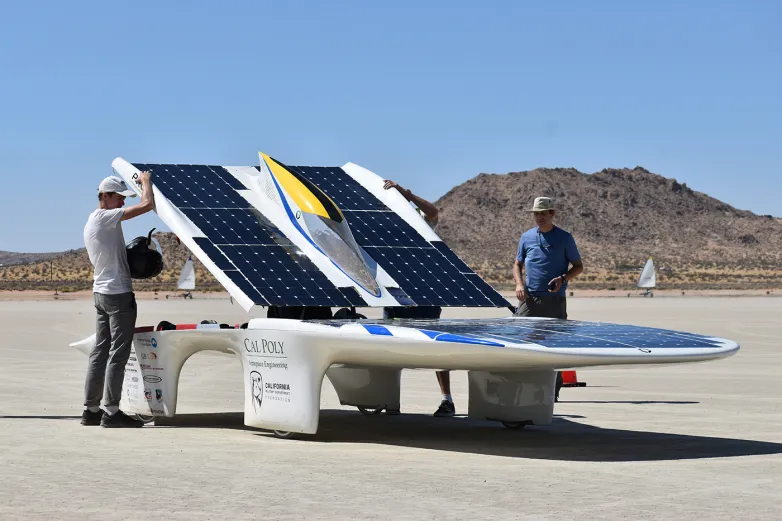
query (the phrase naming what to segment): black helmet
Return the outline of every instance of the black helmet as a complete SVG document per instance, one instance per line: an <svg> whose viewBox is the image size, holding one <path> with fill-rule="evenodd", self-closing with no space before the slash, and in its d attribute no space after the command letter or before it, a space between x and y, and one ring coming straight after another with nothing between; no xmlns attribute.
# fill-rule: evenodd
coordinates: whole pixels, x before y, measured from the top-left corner
<svg viewBox="0 0 782 521"><path fill-rule="evenodd" d="M137 279L145 279L154 277L161 273L164 267L162 254L156 250L151 248L153 228L146 237L142 236L134 239L126 246L127 258L132 278Z"/></svg>

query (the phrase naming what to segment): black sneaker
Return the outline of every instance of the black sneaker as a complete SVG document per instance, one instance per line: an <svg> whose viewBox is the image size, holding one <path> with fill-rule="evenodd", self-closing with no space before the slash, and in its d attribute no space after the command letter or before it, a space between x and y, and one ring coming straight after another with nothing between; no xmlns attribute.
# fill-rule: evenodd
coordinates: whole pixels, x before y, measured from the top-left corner
<svg viewBox="0 0 782 521"><path fill-rule="evenodd" d="M455 407L453 402L447 400L443 400L437 410L434 414L435 417L451 417L455 415Z"/></svg>
<svg viewBox="0 0 782 521"><path fill-rule="evenodd" d="M92 412L86 409L82 412L81 421L81 425L86 426L96 426L100 425L103 415L103 411Z"/></svg>
<svg viewBox="0 0 782 521"><path fill-rule="evenodd" d="M128 416L120 410L116 413L112 415L108 414L104 414L100 423L101 427L112 428L136 428L144 426L144 422L142 421Z"/></svg>

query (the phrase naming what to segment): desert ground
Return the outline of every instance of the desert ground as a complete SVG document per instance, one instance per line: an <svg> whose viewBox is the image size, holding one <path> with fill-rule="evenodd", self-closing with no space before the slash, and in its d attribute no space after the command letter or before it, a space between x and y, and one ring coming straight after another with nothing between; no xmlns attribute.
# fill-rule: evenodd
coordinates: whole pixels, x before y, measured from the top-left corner
<svg viewBox="0 0 782 521"><path fill-rule="evenodd" d="M596 298L578 295L569 300L570 318L654 326L724 337L738 341L743 349L730 359L700 364L633 369L582 370L577 373L585 388L563 389L552 425L511 431L495 423L466 419L467 375L455 371L452 377L458 417L446 420L431 417L441 397L432 371L404 371L401 416L363 416L354 409L341 407L329 383L325 380L319 434L286 441L242 425L242 377L238 360L219 354L201 353L185 364L180 385L179 416L166 425L124 431L79 426L86 358L67 345L92 333L94 316L90 300L79 294L55 301L49 294L14 293L0 299L0 519L185 519L189 520L290 519L654 519L777 520L782 507L782 384L782 299L771 296L680 296L660 294L654 298ZM231 323L246 322L248 314L219 294L187 301L149 297L140 299L138 325L211 319ZM448 310L444 317L508 316L507 310Z"/></svg>

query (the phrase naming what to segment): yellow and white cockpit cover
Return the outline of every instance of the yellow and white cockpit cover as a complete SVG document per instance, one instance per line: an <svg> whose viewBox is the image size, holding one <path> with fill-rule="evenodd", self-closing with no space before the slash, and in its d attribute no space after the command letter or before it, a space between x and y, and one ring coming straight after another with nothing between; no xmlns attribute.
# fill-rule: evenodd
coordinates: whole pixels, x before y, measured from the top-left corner
<svg viewBox="0 0 782 521"><path fill-rule="evenodd" d="M341 211L327 195L308 180L261 152L260 157L260 177L268 176L276 193L274 199L280 202L291 224L311 244L330 259L336 267L367 292L379 298L381 290L363 256ZM272 196L267 189L267 195Z"/></svg>

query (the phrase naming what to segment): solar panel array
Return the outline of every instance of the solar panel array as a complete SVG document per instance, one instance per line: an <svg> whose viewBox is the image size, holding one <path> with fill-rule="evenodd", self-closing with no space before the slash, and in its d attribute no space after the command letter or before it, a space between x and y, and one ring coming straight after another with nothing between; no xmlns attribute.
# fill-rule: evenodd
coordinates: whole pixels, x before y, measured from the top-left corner
<svg viewBox="0 0 782 521"><path fill-rule="evenodd" d="M136 169L152 171L154 184L166 198L192 221L207 237L194 239L211 261L257 305L367 306L355 288L337 288L307 257L303 255L237 191L248 189L223 167L206 165L172 165L135 163ZM440 241L428 242L416 230L339 167L285 167L314 183L331 198L343 212L357 243L398 282L401 288L386 288L400 305L447 306L507 306L507 302Z"/></svg>
<svg viewBox="0 0 782 521"><path fill-rule="evenodd" d="M391 275L411 301L418 305L493 307L507 307L507 301L468 267L442 241L428 242L410 225L340 168L336 167L295 167L285 166L313 183L329 196L343 212L357 243L381 266Z"/></svg>
<svg viewBox="0 0 782 521"><path fill-rule="evenodd" d="M532 343L551 348L721 348L720 342L712 338L690 333L638 326L575 321L522 319L470 320L449 319L445 320L406 320L361 320L362 324L371 325L412 327L428 334L434 331L479 340L492 340L505 343ZM341 321L321 321L322 323L339 327L345 324Z"/></svg>
<svg viewBox="0 0 782 521"><path fill-rule="evenodd" d="M194 239L204 253L257 305L352 306L367 306L365 302L353 287L338 288L310 261L280 240L282 232L260 219L255 209L236 191L248 189L221 166L137 164L136 168L153 173L153 183L164 196L190 219L207 237Z"/></svg>
<svg viewBox="0 0 782 521"><path fill-rule="evenodd" d="M687 333L637 326L574 321L526 320L499 320L481 324L477 321L437 323L434 329L448 333L494 339L504 341L532 343L552 348L718 348L720 344L708 337Z"/></svg>

